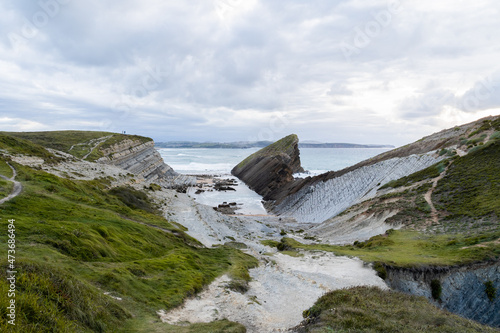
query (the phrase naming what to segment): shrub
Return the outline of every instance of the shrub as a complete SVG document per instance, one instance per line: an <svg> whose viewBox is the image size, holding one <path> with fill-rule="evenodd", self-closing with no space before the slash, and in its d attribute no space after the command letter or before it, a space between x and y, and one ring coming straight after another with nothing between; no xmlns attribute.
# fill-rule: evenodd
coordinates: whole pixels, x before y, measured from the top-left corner
<svg viewBox="0 0 500 333"><path fill-rule="evenodd" d="M497 291L493 284L494 283L490 280L484 283L485 287L485 292L490 302L493 302L496 297L496 291Z"/></svg>
<svg viewBox="0 0 500 333"><path fill-rule="evenodd" d="M433 299L438 300L439 300L441 296L442 290L441 282L437 279L433 279L435 280L432 280L430 285L431 287L431 292Z"/></svg>
<svg viewBox="0 0 500 333"><path fill-rule="evenodd" d="M384 280L387 278L387 272L385 267L382 263L378 262L376 262L373 267L379 277Z"/></svg>
<svg viewBox="0 0 500 333"><path fill-rule="evenodd" d="M147 196L144 192L139 191L127 186L128 187L117 187L110 190L109 193L117 197L126 205L130 208L143 210L151 213L155 213L156 209L152 205Z"/></svg>

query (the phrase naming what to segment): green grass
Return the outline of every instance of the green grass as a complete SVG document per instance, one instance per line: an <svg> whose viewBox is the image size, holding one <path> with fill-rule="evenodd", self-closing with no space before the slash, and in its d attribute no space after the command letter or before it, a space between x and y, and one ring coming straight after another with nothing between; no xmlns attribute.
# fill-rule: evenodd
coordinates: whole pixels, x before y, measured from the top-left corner
<svg viewBox="0 0 500 333"><path fill-rule="evenodd" d="M135 135L127 135L108 132L86 131L49 131L45 132L4 132L4 134L20 139L29 141L35 144L69 153L78 158L82 158L86 155L90 153L87 160L94 161L103 156L101 150L108 148L113 145L126 139L137 140L143 143L153 140L149 138ZM101 138L108 136L112 136L105 141L99 144L95 149L91 151L94 145L89 141Z"/></svg>
<svg viewBox="0 0 500 333"><path fill-rule="evenodd" d="M289 150L295 142L298 142L298 138L296 134L292 134L286 137L285 137L254 153L248 157L238 164L238 168L243 168L249 162L255 158L259 156L267 156L276 154L284 152Z"/></svg>
<svg viewBox="0 0 500 333"><path fill-rule="evenodd" d="M396 188L404 186L408 186L414 183L421 181L438 177L445 169L449 162L448 160L443 160L427 168L400 179L391 181L383 185L380 189L391 188Z"/></svg>
<svg viewBox="0 0 500 333"><path fill-rule="evenodd" d="M39 157L43 159L47 164L53 163L58 163L61 159L52 154L40 145L24 139L8 135L0 132L0 149L6 151L11 154L21 154Z"/></svg>
<svg viewBox="0 0 500 333"><path fill-rule="evenodd" d="M498 330L463 318L440 309L432 305L423 297L417 297L391 291L383 291L375 287L355 287L348 289L336 290L323 295L312 307L304 312L306 319L304 327L300 328L297 332L315 332L319 333L334 332L378 332L382 333L391 332L411 333L416 332L454 333L459 332L498 332Z"/></svg>
<svg viewBox="0 0 500 333"><path fill-rule="evenodd" d="M445 177L439 181L433 196L433 200L451 214L447 219L459 219L464 218L470 220L487 217L498 223L498 217L500 217L500 141L491 141L484 145L464 156L455 160L449 169Z"/></svg>
<svg viewBox="0 0 500 333"><path fill-rule="evenodd" d="M0 159L0 175L2 175L8 178L10 178L13 176L13 172L12 170L7 163L7 161L5 158L1 158L3 159Z"/></svg>
<svg viewBox="0 0 500 333"><path fill-rule="evenodd" d="M500 246L488 243L500 237L500 232L488 234L481 236L468 237L459 235L426 235L413 231L402 231L392 231L387 235L381 235L375 236L364 242L357 242L353 245L342 246L322 244L304 244L289 238L283 238L281 242L285 244L289 249L300 249L312 251L326 251L341 255L358 257L365 261L372 262L378 262L393 266L405 267L426 266L436 266L464 264L473 262L498 259L500 255ZM484 244L480 247L474 246L478 244Z"/></svg>
<svg viewBox="0 0 500 333"><path fill-rule="evenodd" d="M47 309L46 319L41 319L34 314L18 322L18 332L29 332L34 327L32 331L45 332L50 325L57 325L59 331L99 331L99 327L106 327L101 331L118 331L125 320L128 325L139 327L148 318L153 317L158 309L168 310L181 304L186 298L194 295L219 275L227 273L237 281L249 282L248 269L257 265L256 259L231 247L203 248L200 243L186 234L178 226L140 205L134 204L141 201L141 195L135 201L130 198L136 192L128 191L125 199L116 192L107 190L106 185L99 181L76 181L65 179L13 163L18 172L18 180L23 183L24 190L21 195L2 205L3 218L0 222L0 230L7 230L7 218L16 218L16 262L20 276L26 276L26 283L19 281L19 298L26 301L26 308ZM95 311L95 319L86 321L91 314L87 305L94 304L102 309ZM123 298L122 302L102 296L104 290ZM65 301L60 299L57 286L65 290ZM0 232L0 244L6 244L6 232ZM77 299L82 292L89 297L81 302ZM69 312L67 304L74 305L75 316ZM0 331L6 330L6 321L0 321ZM137 222L161 227L167 231L162 231ZM6 288L6 279L1 279L0 288ZM233 323L225 323L229 331L235 327ZM44 324L36 327L36 320L41 320ZM2 257L0 264L5 265L6 259ZM36 285L36 289L30 290L29 285ZM105 301L112 305L101 306Z"/></svg>
<svg viewBox="0 0 500 333"><path fill-rule="evenodd" d="M27 261L17 264L16 287L16 323L15 327L6 326L7 310L9 298L5 297L0 297L0 326L4 332L106 332L119 325L121 321L131 317L130 313L123 309L116 301L84 282L55 268ZM1 295L7 295L9 287L5 282L7 266L2 264L0 288Z"/></svg>
<svg viewBox="0 0 500 333"><path fill-rule="evenodd" d="M12 191L14 185L13 182L7 181L1 178L0 179L0 199L1 199L9 195Z"/></svg>

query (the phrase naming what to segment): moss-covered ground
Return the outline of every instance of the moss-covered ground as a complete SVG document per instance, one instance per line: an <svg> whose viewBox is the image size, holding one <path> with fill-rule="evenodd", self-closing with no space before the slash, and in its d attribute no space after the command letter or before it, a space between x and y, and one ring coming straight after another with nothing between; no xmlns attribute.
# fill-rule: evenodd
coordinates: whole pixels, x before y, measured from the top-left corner
<svg viewBox="0 0 500 333"><path fill-rule="evenodd" d="M0 225L0 240L6 254L8 219L15 219L16 233L16 263L17 277L16 288L17 324L14 328L6 322L7 297L0 297L0 332L118 332L141 327L151 327L151 331L167 331L168 325L159 322L155 313L159 309L167 310L179 305L188 297L193 296L220 274L226 273L240 282L249 280L248 269L257 265L256 259L230 247L204 248L175 225L155 213L155 207L143 202L141 196L130 189L122 188L126 195L119 195L119 190L110 191L105 183L98 181L72 181L11 162L18 172L17 180L22 182L24 190L19 196L3 204ZM7 257L0 259L0 292L3 296L8 288L6 276ZM241 332L242 325L226 322L209 324L221 332ZM191 328L182 328L186 332L201 332L203 325ZM162 227L163 231L137 222ZM122 300L117 300L103 293L108 292Z"/></svg>

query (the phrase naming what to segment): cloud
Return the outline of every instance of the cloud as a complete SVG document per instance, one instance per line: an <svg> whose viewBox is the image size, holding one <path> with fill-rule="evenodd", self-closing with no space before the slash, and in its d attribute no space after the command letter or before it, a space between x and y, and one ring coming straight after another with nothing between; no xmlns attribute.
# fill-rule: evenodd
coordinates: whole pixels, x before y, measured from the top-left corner
<svg viewBox="0 0 500 333"><path fill-rule="evenodd" d="M458 108L466 112L473 112L490 109L500 108L500 70L489 75L474 83L474 85L456 100Z"/></svg>
<svg viewBox="0 0 500 333"><path fill-rule="evenodd" d="M0 119L9 119L1 125L12 130L41 129L81 129L122 131L151 136L158 140L176 139L224 141L266 136L273 140L292 132L302 133L304 140L330 140L336 132L340 141L374 140L381 143L405 144L457 121L497 112L500 105L497 81L500 37L497 4L492 0L478 0L473 3L423 0L418 2L344 0L335 2L324 0L301 1L223 0L186 2L151 0L126 0L118 2L54 0L28 1L0 2L0 73ZM344 48L346 42L355 49L347 58ZM483 81L493 74L493 83Z"/></svg>

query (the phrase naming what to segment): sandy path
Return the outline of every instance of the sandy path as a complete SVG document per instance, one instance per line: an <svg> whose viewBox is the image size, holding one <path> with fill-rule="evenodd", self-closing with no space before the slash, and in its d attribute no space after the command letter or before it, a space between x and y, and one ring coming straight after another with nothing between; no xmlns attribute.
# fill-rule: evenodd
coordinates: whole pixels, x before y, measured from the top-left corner
<svg viewBox="0 0 500 333"><path fill-rule="evenodd" d="M8 163L7 163L12 170L14 175L10 178L5 177L7 176L0 175L0 177L8 181L14 182L14 186L12 192L6 197L0 200L0 204L2 204L18 196L22 191L22 187L21 183L15 180L17 173L14 167Z"/></svg>

